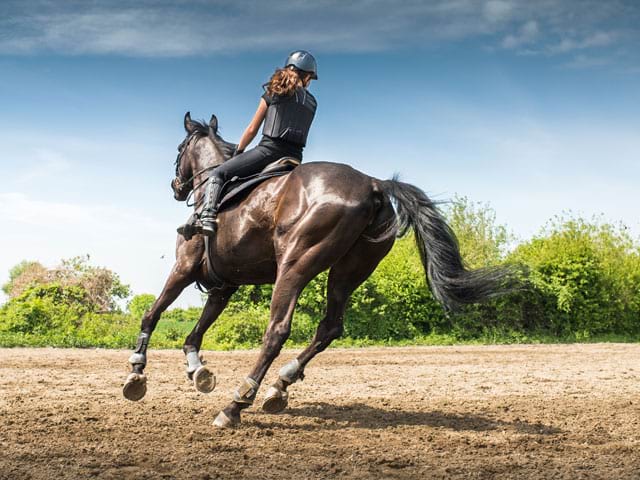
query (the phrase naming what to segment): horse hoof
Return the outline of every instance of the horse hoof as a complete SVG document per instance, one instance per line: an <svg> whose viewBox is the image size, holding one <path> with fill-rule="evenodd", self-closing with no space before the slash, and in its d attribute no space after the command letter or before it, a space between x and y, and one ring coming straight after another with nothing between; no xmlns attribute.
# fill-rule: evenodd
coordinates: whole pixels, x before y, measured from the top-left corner
<svg viewBox="0 0 640 480"><path fill-rule="evenodd" d="M204 393L209 393L213 391L216 385L216 378L213 372L209 368L205 366L201 366L194 372L193 377L194 385L197 391Z"/></svg>
<svg viewBox="0 0 640 480"><path fill-rule="evenodd" d="M262 408L266 413L275 414L282 412L286 408L288 404L288 396L287 392L278 389L272 386L270 387L265 396L262 406Z"/></svg>
<svg viewBox="0 0 640 480"><path fill-rule="evenodd" d="M131 373L127 378L124 385L123 390L123 394L125 398L131 401L137 401L141 399L145 396L147 388L146 385L147 380L144 374Z"/></svg>
<svg viewBox="0 0 640 480"><path fill-rule="evenodd" d="M214 420L213 425L218 428L232 428L238 426L240 423L240 418L236 419L230 418L222 411L221 411Z"/></svg>

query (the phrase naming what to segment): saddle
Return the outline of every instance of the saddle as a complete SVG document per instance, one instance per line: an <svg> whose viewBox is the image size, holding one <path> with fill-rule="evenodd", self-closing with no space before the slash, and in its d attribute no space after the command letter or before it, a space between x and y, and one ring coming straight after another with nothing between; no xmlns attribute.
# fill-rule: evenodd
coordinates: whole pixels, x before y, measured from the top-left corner
<svg viewBox="0 0 640 480"><path fill-rule="evenodd" d="M224 184L218 205L218 212L223 208L228 206L235 200L239 199L242 194L246 195L258 185L267 179L287 174L300 164L299 160L293 157L283 157L278 160L271 163L258 173L247 177L234 177Z"/></svg>

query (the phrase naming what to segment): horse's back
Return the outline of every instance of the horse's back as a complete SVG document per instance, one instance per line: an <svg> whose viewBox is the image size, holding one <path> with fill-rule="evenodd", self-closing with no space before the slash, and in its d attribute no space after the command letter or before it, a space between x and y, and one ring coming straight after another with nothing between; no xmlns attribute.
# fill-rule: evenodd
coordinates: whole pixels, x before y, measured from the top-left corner
<svg viewBox="0 0 640 480"><path fill-rule="evenodd" d="M342 209L355 208L361 208L369 203L375 190L375 179L345 164L326 162L309 162L301 165L291 172L282 187L277 213L278 221L282 221L288 210L295 210L296 216L302 215L305 208L324 206Z"/></svg>

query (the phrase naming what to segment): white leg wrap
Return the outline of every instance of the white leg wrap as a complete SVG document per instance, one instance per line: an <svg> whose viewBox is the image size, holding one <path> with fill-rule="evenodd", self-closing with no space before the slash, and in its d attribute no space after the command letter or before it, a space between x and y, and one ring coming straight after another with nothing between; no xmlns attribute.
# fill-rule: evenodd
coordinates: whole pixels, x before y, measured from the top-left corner
<svg viewBox="0 0 640 480"><path fill-rule="evenodd" d="M244 381L242 385L234 392L233 400L237 403L252 404L258 391L259 385L256 381L249 377L247 377Z"/></svg>
<svg viewBox="0 0 640 480"><path fill-rule="evenodd" d="M132 353L128 360L131 365L139 364L146 365L146 355L143 353Z"/></svg>
<svg viewBox="0 0 640 480"><path fill-rule="evenodd" d="M187 368L186 370L188 374L195 372L199 367L203 366L199 356L199 352L195 351L191 351L186 354L187 364Z"/></svg>
<svg viewBox="0 0 640 480"><path fill-rule="evenodd" d="M296 358L286 364L280 369L279 374L280 378L290 384L294 383L298 377L298 373L300 366L298 359Z"/></svg>
<svg viewBox="0 0 640 480"><path fill-rule="evenodd" d="M136 346L133 353L129 358L129 363L132 365L141 364L146 367L146 351L149 343L150 335L144 332L140 332L137 341Z"/></svg>

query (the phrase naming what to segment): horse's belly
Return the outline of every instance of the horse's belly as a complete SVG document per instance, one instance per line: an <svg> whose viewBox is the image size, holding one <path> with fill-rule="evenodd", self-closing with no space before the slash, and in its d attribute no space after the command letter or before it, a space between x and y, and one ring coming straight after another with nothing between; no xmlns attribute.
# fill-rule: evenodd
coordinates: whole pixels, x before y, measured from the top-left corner
<svg viewBox="0 0 640 480"><path fill-rule="evenodd" d="M277 268L274 249L272 221L268 213L263 210L256 214L248 208L238 207L232 210L223 212L219 215L219 230L212 246L212 261L217 272L228 281L238 284L259 284L275 282Z"/></svg>
<svg viewBox="0 0 640 480"><path fill-rule="evenodd" d="M226 248L216 254L223 255L224 260L219 264L214 260L214 268L227 280L238 285L245 284L255 284L274 283L276 278L277 267L273 250L273 245L261 245L256 242L246 245L243 242L230 248Z"/></svg>

